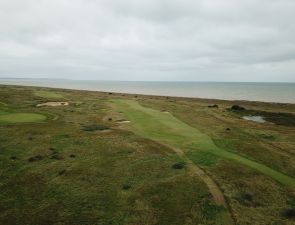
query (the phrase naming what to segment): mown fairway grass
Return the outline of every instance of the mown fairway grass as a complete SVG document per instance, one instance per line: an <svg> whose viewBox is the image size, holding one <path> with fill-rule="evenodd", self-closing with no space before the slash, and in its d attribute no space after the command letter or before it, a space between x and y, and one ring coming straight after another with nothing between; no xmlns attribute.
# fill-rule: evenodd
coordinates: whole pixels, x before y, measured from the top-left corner
<svg viewBox="0 0 295 225"><path fill-rule="evenodd" d="M174 117L173 115L149 108L141 106L138 102L131 100L114 100L113 103L132 123L133 130L137 133L146 138L161 142L166 143L172 146L180 148L187 152L202 151L207 151L218 156L233 160L250 167L260 172L289 187L295 188L295 179L268 167L264 165L248 159L239 155L217 147L209 136L181 121Z"/></svg>
<svg viewBox="0 0 295 225"><path fill-rule="evenodd" d="M9 114L4 114L0 115L0 123L25 123L36 122L40 122L46 120L46 116L40 114L34 113L7 113Z"/></svg>

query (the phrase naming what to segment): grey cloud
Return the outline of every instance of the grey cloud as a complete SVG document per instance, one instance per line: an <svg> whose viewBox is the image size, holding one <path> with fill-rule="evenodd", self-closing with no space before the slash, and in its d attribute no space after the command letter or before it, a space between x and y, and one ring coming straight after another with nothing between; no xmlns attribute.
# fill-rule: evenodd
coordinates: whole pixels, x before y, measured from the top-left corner
<svg viewBox="0 0 295 225"><path fill-rule="evenodd" d="M0 77L53 77L84 79L151 80L224 80L247 81L295 81L295 26L292 19L295 8L295 2L291 0L198 0L125 0L26 0L22 1L14 0L0 0Z"/></svg>

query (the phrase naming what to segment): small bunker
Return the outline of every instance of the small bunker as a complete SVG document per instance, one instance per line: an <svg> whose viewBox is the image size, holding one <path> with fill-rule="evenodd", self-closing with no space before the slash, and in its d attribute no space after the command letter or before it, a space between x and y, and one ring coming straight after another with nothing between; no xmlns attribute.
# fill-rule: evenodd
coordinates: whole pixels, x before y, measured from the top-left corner
<svg viewBox="0 0 295 225"><path fill-rule="evenodd" d="M119 124L130 123L130 121L128 120L120 119L122 120L118 120L115 122Z"/></svg>
<svg viewBox="0 0 295 225"><path fill-rule="evenodd" d="M47 103L43 103L37 104L37 107L49 106L53 107L60 106L68 106L69 104L69 102L45 102Z"/></svg>

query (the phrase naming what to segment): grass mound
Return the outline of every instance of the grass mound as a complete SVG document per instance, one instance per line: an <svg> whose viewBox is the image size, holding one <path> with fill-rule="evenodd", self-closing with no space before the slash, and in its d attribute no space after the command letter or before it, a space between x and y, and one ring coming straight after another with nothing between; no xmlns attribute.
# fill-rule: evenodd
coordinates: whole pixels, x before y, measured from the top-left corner
<svg viewBox="0 0 295 225"><path fill-rule="evenodd" d="M34 122L38 122L46 120L46 116L42 115L43 114L31 113L10 113L6 114L0 115L0 123L23 123Z"/></svg>

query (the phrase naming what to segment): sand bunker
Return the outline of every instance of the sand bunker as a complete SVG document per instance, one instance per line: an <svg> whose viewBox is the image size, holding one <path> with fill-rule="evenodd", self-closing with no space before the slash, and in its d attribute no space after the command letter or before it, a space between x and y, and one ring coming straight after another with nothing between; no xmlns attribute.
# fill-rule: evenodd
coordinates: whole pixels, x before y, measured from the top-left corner
<svg viewBox="0 0 295 225"><path fill-rule="evenodd" d="M130 121L128 120L118 120L115 122L121 124L126 123L130 123Z"/></svg>
<svg viewBox="0 0 295 225"><path fill-rule="evenodd" d="M45 102L47 103L42 103L37 105L37 107L48 106L54 107L59 106L66 106L70 104L67 102Z"/></svg>
<svg viewBox="0 0 295 225"><path fill-rule="evenodd" d="M168 113L170 112L165 109L162 109L161 112L164 113Z"/></svg>

